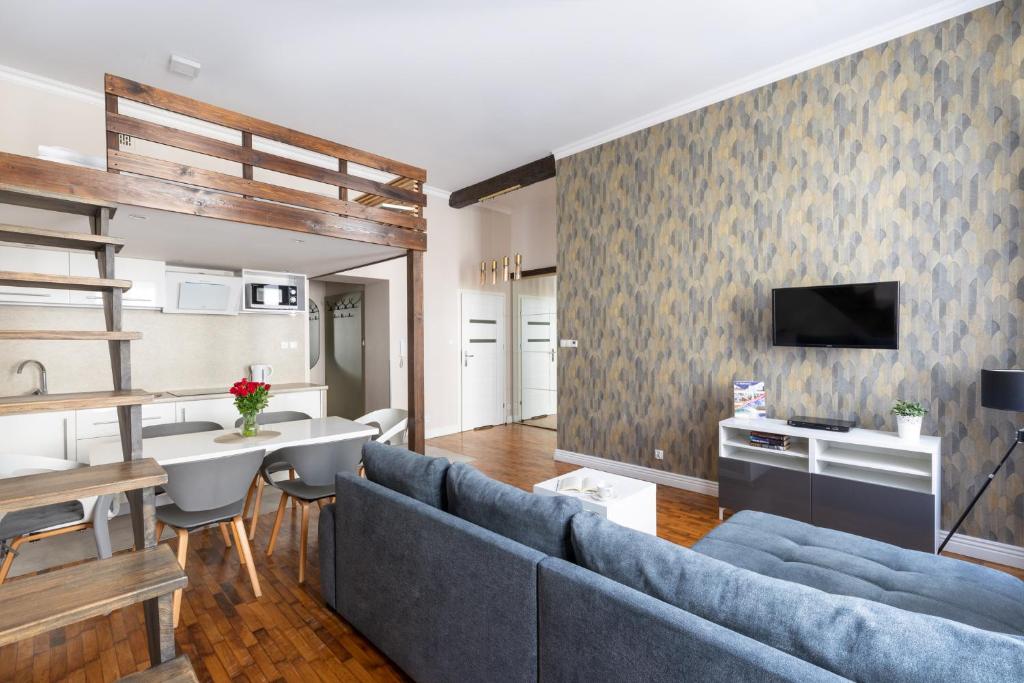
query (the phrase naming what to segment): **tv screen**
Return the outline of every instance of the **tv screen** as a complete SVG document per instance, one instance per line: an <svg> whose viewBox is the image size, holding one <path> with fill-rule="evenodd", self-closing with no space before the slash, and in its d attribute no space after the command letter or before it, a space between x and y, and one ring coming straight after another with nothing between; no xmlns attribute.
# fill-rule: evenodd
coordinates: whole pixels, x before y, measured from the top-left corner
<svg viewBox="0 0 1024 683"><path fill-rule="evenodd" d="M898 349L899 282L891 282L773 289L773 345L780 346Z"/></svg>

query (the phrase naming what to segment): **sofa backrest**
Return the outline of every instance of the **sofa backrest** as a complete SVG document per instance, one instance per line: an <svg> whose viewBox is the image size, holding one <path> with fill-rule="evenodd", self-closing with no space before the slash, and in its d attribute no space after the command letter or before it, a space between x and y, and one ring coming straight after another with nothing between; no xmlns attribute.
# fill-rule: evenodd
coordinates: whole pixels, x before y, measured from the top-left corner
<svg viewBox="0 0 1024 683"><path fill-rule="evenodd" d="M648 683L675 683L679 681L739 681L819 683L843 681L839 676L720 625L575 565L550 556L541 562L538 575L539 621L539 672L541 681L644 681Z"/></svg>
<svg viewBox="0 0 1024 683"><path fill-rule="evenodd" d="M535 681L537 673L537 567L544 554L376 483L345 473L337 475L334 523L335 610L414 679L422 683L458 681Z"/></svg>
<svg viewBox="0 0 1024 683"><path fill-rule="evenodd" d="M450 467L447 478L447 495L448 511L461 518L552 556L572 560L572 553L569 526L571 518L583 509L580 501L566 496L539 496L489 478L470 465L457 464Z"/></svg>
<svg viewBox="0 0 1024 683"><path fill-rule="evenodd" d="M367 478L381 485L439 509L446 509L445 494L445 480L450 464L446 459L429 457L402 448L369 440L363 447L363 463Z"/></svg>
<svg viewBox="0 0 1024 683"><path fill-rule="evenodd" d="M572 519L572 538L577 561L587 569L847 678L863 681L929 682L934 681L1004 681L1017 679L1024 670L1024 642L1014 637L990 632L936 617L914 613L858 598L831 594L797 584L756 574L663 540L612 523L592 513L580 513Z"/></svg>

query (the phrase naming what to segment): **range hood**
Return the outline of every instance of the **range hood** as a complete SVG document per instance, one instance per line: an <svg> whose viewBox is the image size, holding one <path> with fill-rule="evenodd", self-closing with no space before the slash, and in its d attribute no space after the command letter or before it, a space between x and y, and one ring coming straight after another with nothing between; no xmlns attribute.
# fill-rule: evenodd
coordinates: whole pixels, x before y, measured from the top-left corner
<svg viewBox="0 0 1024 683"><path fill-rule="evenodd" d="M230 271L222 271L168 266L166 271L167 285L166 303L164 313L230 315L238 315L241 297L242 279Z"/></svg>

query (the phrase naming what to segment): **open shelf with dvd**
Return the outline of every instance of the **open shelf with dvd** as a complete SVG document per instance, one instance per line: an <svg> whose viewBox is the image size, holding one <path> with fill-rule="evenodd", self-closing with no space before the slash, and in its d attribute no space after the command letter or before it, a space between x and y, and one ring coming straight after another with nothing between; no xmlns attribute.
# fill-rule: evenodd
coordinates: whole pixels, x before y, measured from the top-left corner
<svg viewBox="0 0 1024 683"><path fill-rule="evenodd" d="M910 520L894 536L890 527L884 541L933 552L939 519L941 474L941 439L926 435L914 441L900 439L895 433L855 428L845 433L790 426L785 420L730 418L719 422L719 486L720 506L731 509L753 509L780 514L824 526L878 538L869 521L881 513L893 519ZM806 494L803 479L793 478L806 472Z"/></svg>

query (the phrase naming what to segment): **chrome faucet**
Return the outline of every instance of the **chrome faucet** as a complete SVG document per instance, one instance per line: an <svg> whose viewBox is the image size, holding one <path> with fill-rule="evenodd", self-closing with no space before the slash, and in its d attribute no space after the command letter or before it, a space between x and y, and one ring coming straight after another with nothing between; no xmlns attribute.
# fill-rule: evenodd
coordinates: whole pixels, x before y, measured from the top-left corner
<svg viewBox="0 0 1024 683"><path fill-rule="evenodd" d="M21 362L17 369L17 374L21 374L24 368L28 365L33 364L39 367L40 375L40 387L33 391L32 394L37 395L48 395L47 376L47 372L45 366L38 360L31 359Z"/></svg>

